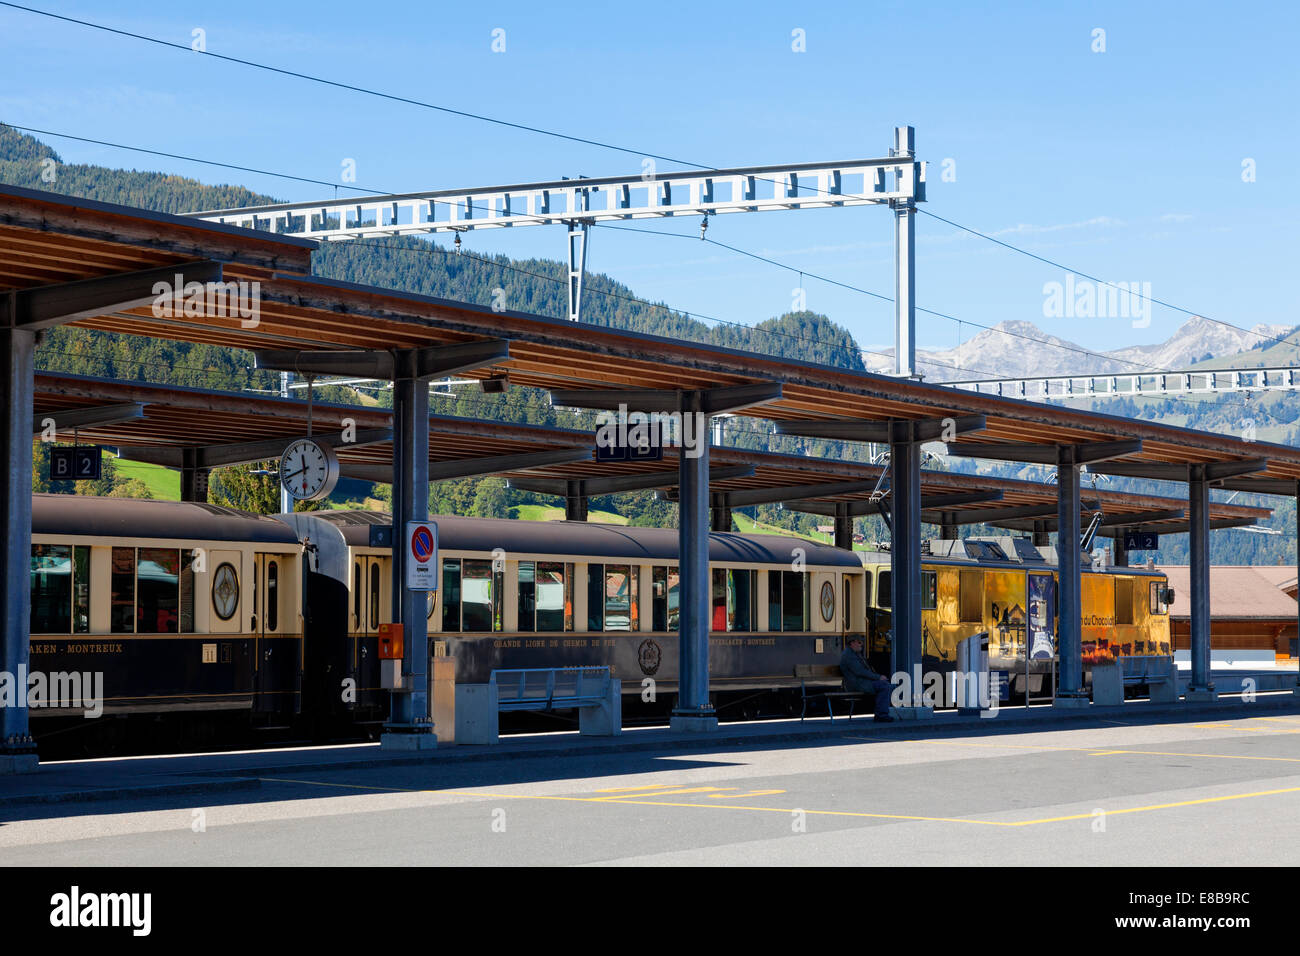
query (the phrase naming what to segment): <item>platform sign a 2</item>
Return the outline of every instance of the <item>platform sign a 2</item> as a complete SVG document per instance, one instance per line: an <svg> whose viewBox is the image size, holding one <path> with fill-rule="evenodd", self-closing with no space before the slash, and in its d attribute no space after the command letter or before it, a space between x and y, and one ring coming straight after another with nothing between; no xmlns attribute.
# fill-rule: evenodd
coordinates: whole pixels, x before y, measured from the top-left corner
<svg viewBox="0 0 1300 956"><path fill-rule="evenodd" d="M436 523L420 521L406 523L406 586L408 590L437 591L438 552Z"/></svg>
<svg viewBox="0 0 1300 956"><path fill-rule="evenodd" d="M1126 531L1124 535L1124 546L1127 551L1148 550L1159 550L1158 534L1154 532L1140 532Z"/></svg>

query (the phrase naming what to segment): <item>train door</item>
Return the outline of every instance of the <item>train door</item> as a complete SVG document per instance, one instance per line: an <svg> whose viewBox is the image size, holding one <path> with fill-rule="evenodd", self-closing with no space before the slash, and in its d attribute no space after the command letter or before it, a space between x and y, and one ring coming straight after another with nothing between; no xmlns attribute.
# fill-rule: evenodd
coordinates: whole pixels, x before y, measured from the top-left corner
<svg viewBox="0 0 1300 956"><path fill-rule="evenodd" d="M389 592L390 566L391 558L379 556L358 554L353 558L350 617L352 642L352 666L357 679L358 704L379 704L380 686L378 651L378 632L380 623L389 619L391 615L385 612Z"/></svg>
<svg viewBox="0 0 1300 956"><path fill-rule="evenodd" d="M252 601L252 629L254 640L254 668L255 710L263 712L297 712L300 706L301 644L295 637L291 623L286 618L285 609L293 606L293 601L286 597L287 589L292 587L288 565L283 555L256 553L253 560Z"/></svg>

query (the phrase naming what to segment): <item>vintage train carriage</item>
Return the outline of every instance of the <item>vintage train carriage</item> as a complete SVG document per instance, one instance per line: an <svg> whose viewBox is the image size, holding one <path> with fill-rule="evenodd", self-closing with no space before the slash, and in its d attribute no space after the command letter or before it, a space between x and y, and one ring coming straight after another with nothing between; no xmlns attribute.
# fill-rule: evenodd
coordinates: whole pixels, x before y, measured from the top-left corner
<svg viewBox="0 0 1300 956"><path fill-rule="evenodd" d="M182 711L251 711L263 716L298 711L303 642L299 582L300 547L292 531L279 521L207 504L35 494L32 502L30 670L102 674L103 714L143 714ZM34 720L69 715L67 709L33 708Z"/></svg>
<svg viewBox="0 0 1300 956"><path fill-rule="evenodd" d="M1036 548L1029 539L1004 536L932 541L922 563L922 648L925 667L941 670L955 666L957 642L979 632L988 632L990 667L1013 675L1012 691L1023 693L1028 654L1030 691L1043 694L1057 646L1058 621L1055 548ZM1138 567L1084 567L1081 577L1082 647L1084 654L1103 649L1115 654L1171 654L1168 606L1172 596L1164 572ZM868 575L869 618L872 623L871 653L878 666L889 667L890 568L887 554L862 554Z"/></svg>
<svg viewBox="0 0 1300 956"><path fill-rule="evenodd" d="M657 694L675 692L678 673L678 538L677 531L574 522L534 522L435 516L439 539L439 589L428 605L431 654L455 657L457 682L486 683L492 669L587 664L610 665L629 695L641 695L643 680L653 678ZM792 686L795 664L837 664L844 632L865 630L864 569L856 556L832 547L785 536L710 535L712 595L711 682L719 694ZM377 635L379 624L391 620L390 550L370 546L370 527L392 521L387 514L335 511L286 515L307 547L312 580L319 574L330 580L309 585L309 631L315 636L317 623L333 629L326 643L347 647L337 677L355 677L360 708L374 710L378 688ZM318 615L318 593L333 592L334 610Z"/></svg>

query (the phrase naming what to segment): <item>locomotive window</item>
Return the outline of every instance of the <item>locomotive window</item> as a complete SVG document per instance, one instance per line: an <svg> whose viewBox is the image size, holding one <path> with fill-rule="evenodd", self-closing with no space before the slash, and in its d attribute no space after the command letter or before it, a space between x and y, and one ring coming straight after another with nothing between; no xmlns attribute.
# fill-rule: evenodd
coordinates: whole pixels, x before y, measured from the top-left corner
<svg viewBox="0 0 1300 956"><path fill-rule="evenodd" d="M143 633L179 633L180 553L177 549L142 548L137 551L136 572L136 591L137 595L136 630Z"/></svg>
<svg viewBox="0 0 1300 956"><path fill-rule="evenodd" d="M922 601L921 606L923 610L932 610L937 608L937 572L929 571L923 571L921 576L922 584Z"/></svg>
<svg viewBox="0 0 1300 956"><path fill-rule="evenodd" d="M79 633L88 633L90 629L90 596L91 592L90 575L90 548L86 546L76 546L74 552L73 631Z"/></svg>
<svg viewBox="0 0 1300 956"><path fill-rule="evenodd" d="M1115 582L1115 612L1117 625L1130 625L1134 623L1134 582L1132 578L1116 577Z"/></svg>
<svg viewBox="0 0 1300 956"><path fill-rule="evenodd" d="M72 547L65 545L32 545L30 564L30 633L70 633L72 629L73 570Z"/></svg>
<svg viewBox="0 0 1300 956"><path fill-rule="evenodd" d="M1165 583L1164 581L1152 581L1149 586L1149 606L1152 614L1168 614L1168 604L1163 600Z"/></svg>
<svg viewBox="0 0 1300 956"><path fill-rule="evenodd" d="M461 598L462 629L467 632L500 630L496 606L498 602L494 597L496 577L493 573L491 560L464 559L462 563Z"/></svg>
<svg viewBox="0 0 1300 956"><path fill-rule="evenodd" d="M604 629L604 613L605 609L604 594L604 564L587 564L587 593L588 615L587 630L592 631L599 631Z"/></svg>
<svg viewBox="0 0 1300 956"><path fill-rule="evenodd" d="M459 632L461 628L461 559L445 559L442 563L442 583L443 603L442 632Z"/></svg>
<svg viewBox="0 0 1300 956"><path fill-rule="evenodd" d="M572 629L572 595L571 586L572 566L557 562L540 562L536 564L535 585L536 630L540 632L556 632Z"/></svg>
<svg viewBox="0 0 1300 956"><path fill-rule="evenodd" d="M267 630L274 631L278 629L278 607L279 603L278 590L278 564L274 561L270 561L267 566L267 579L266 620Z"/></svg>
<svg viewBox="0 0 1300 956"><path fill-rule="evenodd" d="M135 629L135 554L134 548L113 548L111 554L111 584L110 629L112 633L132 633Z"/></svg>
<svg viewBox="0 0 1300 956"><path fill-rule="evenodd" d="M360 562L354 562L353 577L353 607L354 627L357 631L363 629L362 610L362 574Z"/></svg>
<svg viewBox="0 0 1300 956"><path fill-rule="evenodd" d="M536 630L536 566L534 562L521 560L518 564L518 631L525 632Z"/></svg>
<svg viewBox="0 0 1300 956"><path fill-rule="evenodd" d="M983 571L961 571L959 581L959 623L979 623L983 622L984 575Z"/></svg>
<svg viewBox="0 0 1300 956"><path fill-rule="evenodd" d="M181 633L193 633L195 628L194 611L194 598L195 583L193 566L195 553L191 550L183 550L181 555L179 624Z"/></svg>
<svg viewBox="0 0 1300 956"><path fill-rule="evenodd" d="M640 567L636 565L605 565L604 570L604 631L630 631L639 629L638 617L639 613L638 600Z"/></svg>
<svg viewBox="0 0 1300 956"><path fill-rule="evenodd" d="M380 584L381 574L379 565L376 561L370 565L369 608L369 626L371 631L377 631L380 623Z"/></svg>
<svg viewBox="0 0 1300 956"><path fill-rule="evenodd" d="M877 576L877 607L884 609L890 609L892 605L892 570L881 570Z"/></svg>

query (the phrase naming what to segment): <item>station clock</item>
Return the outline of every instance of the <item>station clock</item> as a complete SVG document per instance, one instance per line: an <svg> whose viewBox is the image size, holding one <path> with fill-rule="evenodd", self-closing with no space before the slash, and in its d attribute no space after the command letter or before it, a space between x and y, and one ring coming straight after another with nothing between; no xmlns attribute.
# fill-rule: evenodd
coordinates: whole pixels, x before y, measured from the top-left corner
<svg viewBox="0 0 1300 956"><path fill-rule="evenodd" d="M331 445L311 438L301 438L292 442L285 450L280 459L279 473L281 486L296 500L319 500L329 495L336 485L339 477L339 463Z"/></svg>

